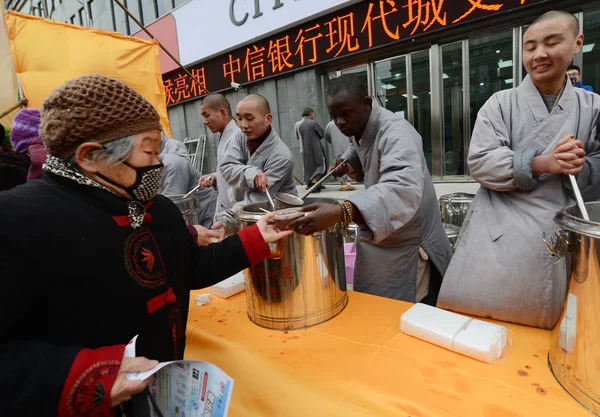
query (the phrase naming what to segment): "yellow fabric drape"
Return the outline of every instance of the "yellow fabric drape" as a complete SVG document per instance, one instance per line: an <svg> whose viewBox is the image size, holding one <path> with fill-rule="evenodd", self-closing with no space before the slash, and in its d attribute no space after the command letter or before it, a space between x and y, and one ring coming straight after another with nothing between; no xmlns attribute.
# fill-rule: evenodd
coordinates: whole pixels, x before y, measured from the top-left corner
<svg viewBox="0 0 600 417"><path fill-rule="evenodd" d="M171 136L163 84L158 56L159 47L157 41L149 41L91 28L85 28L9 11L5 17L16 71L24 95L29 101L28 107L40 108L43 101L51 91L68 80L82 75L99 74L118 79L133 88L150 102L156 109L160 116L163 128L167 134Z"/></svg>
<svg viewBox="0 0 600 417"><path fill-rule="evenodd" d="M17 103L18 99L18 92L15 70L11 53L7 29L4 23L4 17L5 11L4 6L4 2L0 2L0 19L2 23L0 23L0 111L1 114ZM0 119L0 123L7 127L11 127L14 116L18 111L18 109Z"/></svg>

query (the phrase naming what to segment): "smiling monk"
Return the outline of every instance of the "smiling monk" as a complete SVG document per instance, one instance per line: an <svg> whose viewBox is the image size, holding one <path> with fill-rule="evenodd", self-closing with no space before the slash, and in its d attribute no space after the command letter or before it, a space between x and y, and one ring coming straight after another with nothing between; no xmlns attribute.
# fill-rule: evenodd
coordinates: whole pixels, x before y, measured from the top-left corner
<svg viewBox="0 0 600 417"><path fill-rule="evenodd" d="M571 13L552 11L541 16L528 28L523 38L523 62L528 74L518 88L497 93L490 98L479 112L473 132L468 158L471 175L482 185L465 220L455 253L441 289L438 307L543 328L551 328L558 319L566 295L568 280L565 260L556 263L542 242L542 234L553 236L557 228L553 220L555 213L575 202L567 174L575 174L585 201L600 198L600 144L596 141L600 99L598 95L573 87L567 80L566 71L573 58L582 48L584 36L579 34L579 23Z"/></svg>

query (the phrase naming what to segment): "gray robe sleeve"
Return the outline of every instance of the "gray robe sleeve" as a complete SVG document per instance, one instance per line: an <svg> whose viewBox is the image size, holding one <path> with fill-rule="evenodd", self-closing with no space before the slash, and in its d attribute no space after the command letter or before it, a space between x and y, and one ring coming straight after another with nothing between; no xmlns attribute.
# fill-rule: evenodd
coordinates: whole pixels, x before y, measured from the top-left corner
<svg viewBox="0 0 600 417"><path fill-rule="evenodd" d="M360 182L364 180L364 175L361 164L359 156L352 142L349 146L344 153L340 158L342 159L346 159L347 161L355 171L356 180Z"/></svg>
<svg viewBox="0 0 600 417"><path fill-rule="evenodd" d="M163 175L161 179L161 184L159 189L159 193L165 195L178 195L185 194L189 191L188 186L190 182L190 171L188 165L190 165L187 160L177 155L168 154L160 156L164 166Z"/></svg>
<svg viewBox="0 0 600 417"><path fill-rule="evenodd" d="M230 142L227 154L219 168L224 179L233 187L239 190L254 190L254 178L262 171L258 168L251 165L246 165L247 157L244 145L245 138L239 132Z"/></svg>
<svg viewBox="0 0 600 417"><path fill-rule="evenodd" d="M378 150L380 158L378 183L370 187L363 192L352 195L348 200L357 207L369 228L374 233L373 243L378 244L411 221L417 212L421 203L424 184L424 172L422 155L416 142L409 136L417 132L411 132L406 129L394 129L386 133L378 142ZM352 146L344 155L352 155L354 151Z"/></svg>
<svg viewBox="0 0 600 417"><path fill-rule="evenodd" d="M585 148L586 154L584 167L577 177L577 182L581 192L582 196L585 201L594 201L600 199L600 137L598 137L600 131L597 123L593 130ZM565 175L563 179L563 184L569 191L574 199L570 179Z"/></svg>
<svg viewBox="0 0 600 417"><path fill-rule="evenodd" d="M537 186L538 180L533 174L531 165L534 157L539 154L536 149L524 149L516 152L511 149L510 133L502 117L502 111L497 95L493 95L482 107L477 117L470 144L468 159L468 164L472 177L482 185L489 189L502 192L512 191L517 189L530 190Z"/></svg>
<svg viewBox="0 0 600 417"><path fill-rule="evenodd" d="M325 128L324 133L324 139L330 144L332 144L332 140L330 130L330 128L328 124Z"/></svg>

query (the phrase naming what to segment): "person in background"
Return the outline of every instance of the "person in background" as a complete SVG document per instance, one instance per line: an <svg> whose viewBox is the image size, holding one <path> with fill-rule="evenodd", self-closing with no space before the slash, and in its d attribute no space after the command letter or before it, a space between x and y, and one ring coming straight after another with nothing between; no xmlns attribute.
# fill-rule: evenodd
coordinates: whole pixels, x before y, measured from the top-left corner
<svg viewBox="0 0 600 417"><path fill-rule="evenodd" d="M567 67L583 46L583 36L579 32L579 23L573 14L560 11L551 11L536 19L523 35L523 64L528 74L518 88L495 93L479 111L470 143L467 162L471 176L481 184L462 227L454 256L446 274L439 298L438 307L475 315L547 329L552 328L559 318L567 292L568 280L566 260L555 261L542 241L542 235L553 236L558 228L553 219L556 213L575 202L568 174L575 175L585 201L597 200L600 195L600 144L596 140L600 108L600 96L573 87L566 75Z"/></svg>
<svg viewBox="0 0 600 417"><path fill-rule="evenodd" d="M272 117L268 101L262 96L258 94L250 94L238 103L236 109L236 114L241 131L237 132L231 140L227 154L219 167L224 178L231 186L229 191L231 200L236 202L231 210L221 212L218 216L218 221L213 228L217 230L223 228L226 234L234 233L236 224L235 215L238 210L249 204L268 201L265 191L267 187L273 199L278 192L298 195L293 177L294 159L290 150L271 127Z"/></svg>
<svg viewBox="0 0 600 417"><path fill-rule="evenodd" d="M204 98L200 110L205 125L213 134L219 134L219 142L217 150L217 170L213 173L200 177L200 185L204 188L217 186L218 198L215 207L215 222L217 214L232 208L234 203L230 200L229 191L230 186L221 174L219 167L227 154L230 142L234 135L240 131L232 114L230 102L221 94L210 94Z"/></svg>
<svg viewBox="0 0 600 417"><path fill-rule="evenodd" d="M330 81L327 99L328 110L337 126L344 135L352 138L352 143L341 158L336 159L331 168L339 178L354 170L358 179L364 180L365 191L356 193L340 204L317 203L302 209L310 214L290 224L298 233L307 235L324 230L339 223L353 221L359 226L354 284L354 290L384 297L413 302L422 302L435 305L441 281L452 256L452 250L441 221L441 214L434 187L425 162L421 137L408 121L382 107L374 106L362 77L351 74L347 74Z"/></svg>
<svg viewBox="0 0 600 417"><path fill-rule="evenodd" d="M160 182L159 193L166 196L182 196L197 187L200 178L200 174L196 168L191 164L186 146L181 142L169 137L165 134L161 132L162 143L159 158L164 165L163 174ZM217 196L215 192L201 190L191 195L198 200L200 209L198 214L200 225L194 225L198 234L198 244L205 245L211 243L211 239L219 237L216 233L207 229L211 227L213 221L215 204Z"/></svg>
<svg viewBox="0 0 600 417"><path fill-rule="evenodd" d="M158 362L182 359L186 343L185 333L191 290L210 286L270 256L267 244L289 234L267 224L274 214L261 218L257 224L219 243L203 247L196 245L177 207L167 198L157 193L163 168L159 158L162 138L159 115L149 102L131 88L116 80L98 75L90 75L71 80L52 92L43 103L40 133L49 155L40 179L0 194L0 268L3 278L0 305L0 416L61 416L134 417L151 415L146 398L140 394L152 380L129 381L126 373L151 370ZM125 345L137 334L136 358L124 357ZM36 253L36 262L31 261L31 253Z"/></svg>
<svg viewBox="0 0 600 417"><path fill-rule="evenodd" d="M581 72L579 67L575 65L570 65L567 69L567 74L573 86L577 88L581 88L590 92L594 92L592 86L583 84L581 78Z"/></svg>
<svg viewBox="0 0 600 417"><path fill-rule="evenodd" d="M5 128L0 124L0 154L0 191L9 190L19 185L24 184L27 180L28 171L31 163L29 158L26 154L17 152L13 150L9 138L7 137Z"/></svg>
<svg viewBox="0 0 600 417"><path fill-rule="evenodd" d="M200 178L200 174L196 168L191 164L186 146L180 141L168 137L165 133L161 133L162 142L162 146L159 158L164 166L163 175L160 182L159 194L169 196L182 195L186 194L197 186Z"/></svg>
<svg viewBox="0 0 600 417"><path fill-rule="evenodd" d="M15 151L26 154L30 157L31 164L28 171L27 180L39 179L41 177L42 167L47 158L47 154L42 141L39 136L40 110L33 108L24 108L15 115L10 135Z"/></svg>
<svg viewBox="0 0 600 417"><path fill-rule="evenodd" d="M351 139L346 136L338 129L333 120L326 125L324 134L325 140L331 144L332 148L332 153L335 159L341 158L350 145ZM351 183L350 176L346 175L338 179L342 185L339 191L352 191L356 189Z"/></svg>
<svg viewBox="0 0 600 417"><path fill-rule="evenodd" d="M304 153L303 157L304 165L304 176L307 190L313 185L320 180L325 173L327 168L326 164L325 151L321 140L324 136L324 131L317 121L314 120L314 112L310 107L306 107L302 113L303 119L298 127L298 131L302 140ZM321 185L314 192L319 192L326 187Z"/></svg>
<svg viewBox="0 0 600 417"><path fill-rule="evenodd" d="M304 119L302 117L302 119L296 122L294 126L294 130L295 138L299 141L300 151L300 157L303 165L304 167L304 151L301 133L300 134L299 128Z"/></svg>

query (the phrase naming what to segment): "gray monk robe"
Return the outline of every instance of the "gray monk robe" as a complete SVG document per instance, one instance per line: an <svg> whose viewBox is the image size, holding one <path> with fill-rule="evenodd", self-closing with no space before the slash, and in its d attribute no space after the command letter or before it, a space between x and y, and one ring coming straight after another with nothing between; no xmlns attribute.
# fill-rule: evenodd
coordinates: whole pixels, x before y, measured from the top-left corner
<svg viewBox="0 0 600 417"><path fill-rule="evenodd" d="M600 104L600 96L573 87L568 82L560 100L550 114L540 94L528 76L518 88L497 93L490 98L479 112L471 140L468 159L471 175L482 185L473 202L458 240L455 254L444 279L438 302L438 307L476 315L548 329L553 327L560 314L567 290L568 282L565 259L558 262L551 257L542 240L542 233L552 237L557 229L553 216L567 205L574 203L568 177L549 174L533 177L531 164L534 156L549 153L557 141L571 133L584 144L587 155L584 169L578 176L579 186L586 201L600 197L600 144L595 140Z"/></svg>
<svg viewBox="0 0 600 417"><path fill-rule="evenodd" d="M343 155L356 171L359 181L364 178L365 190L348 198L359 210L366 223L359 230L354 281L354 290L390 298L414 302L416 297L417 269L419 262L419 247L422 247L441 276L445 273L452 254L451 246L443 228L438 202L423 154L421 137L406 120L381 107L374 107L360 142L353 138L350 146Z"/></svg>
<svg viewBox="0 0 600 417"><path fill-rule="evenodd" d="M235 229L235 216L237 211L247 205L267 201L266 194L257 190L254 184L255 177L262 171L266 174L270 185L269 190L272 198L280 192L298 195L293 177L294 159L290 150L273 129L264 141L251 156L246 136L238 129L229 142L229 149L219 168L220 173L230 186L228 192L230 201L234 202L232 208L221 212L217 214L217 220L221 222L230 235Z"/></svg>
<svg viewBox="0 0 600 417"><path fill-rule="evenodd" d="M307 185L311 183L311 181L320 179L326 172L326 162L324 148L321 140L324 136L324 132L321 126L315 121L306 116L298 127L300 138L303 144L304 178Z"/></svg>
<svg viewBox="0 0 600 417"><path fill-rule="evenodd" d="M226 127L220 137L217 152L217 171L213 175L215 176L218 193L218 199L215 212L215 216L222 211L230 209L233 207L234 202L230 201L229 194L230 185L228 183L223 177L219 167L227 155L231 140L234 136L240 130L235 120L231 120Z"/></svg>

